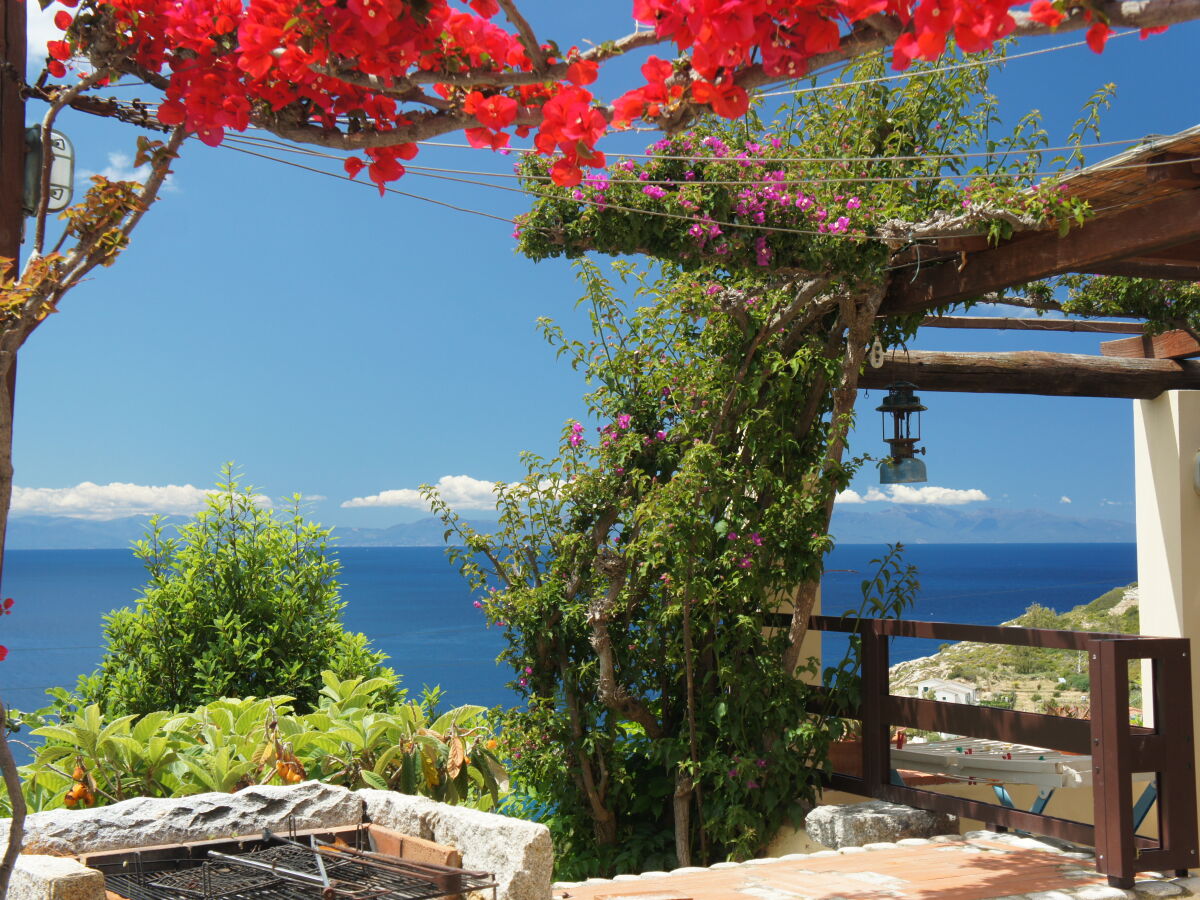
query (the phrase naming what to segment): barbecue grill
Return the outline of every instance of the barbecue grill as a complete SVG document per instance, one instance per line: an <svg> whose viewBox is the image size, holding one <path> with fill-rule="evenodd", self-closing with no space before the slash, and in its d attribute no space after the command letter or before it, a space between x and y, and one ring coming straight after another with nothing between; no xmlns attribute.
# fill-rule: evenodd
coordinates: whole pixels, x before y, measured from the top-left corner
<svg viewBox="0 0 1200 900"><path fill-rule="evenodd" d="M128 900L435 900L439 898L460 898L464 894L491 891L491 900L496 900L496 881L491 873L413 861L375 851L367 826L330 832L298 834L290 829L286 837L266 830L259 838L197 843L91 855L81 861L105 874L106 891Z"/></svg>

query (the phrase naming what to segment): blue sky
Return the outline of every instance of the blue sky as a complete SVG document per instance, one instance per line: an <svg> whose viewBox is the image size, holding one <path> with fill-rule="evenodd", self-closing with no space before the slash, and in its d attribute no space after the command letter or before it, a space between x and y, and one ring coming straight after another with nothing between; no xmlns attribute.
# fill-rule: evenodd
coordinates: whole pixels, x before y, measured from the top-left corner
<svg viewBox="0 0 1200 900"><path fill-rule="evenodd" d="M510 224L316 175L221 148L189 142L172 182L117 264L68 296L59 315L39 328L20 355L15 447L16 513L65 513L94 517L152 510L182 512L226 460L234 460L266 495L307 494L314 517L327 524L380 526L427 514L405 503L416 486L452 475L466 511L486 495L476 483L519 478L521 449L552 454L564 422L581 414L582 379L557 361L534 328L536 316L550 315L581 336L587 325L573 307L578 290L567 262L531 263L514 254ZM1130 401L928 393L925 429L930 487L983 493L987 503L1107 518L1132 518L1132 413ZM1102 57L1080 47L1013 61L993 82L1010 120L1040 107L1058 143L1088 95L1107 80L1118 83L1116 102L1104 119L1104 139L1123 139L1176 131L1196 124L1200 22L1149 39L1115 38ZM539 33L564 45L611 38L630 30L627 0L585 5L535 0L521 4ZM912 345L919 349L1096 351L1100 337L929 330ZM132 128L77 114L59 120L75 142L81 170L126 171L136 135ZM528 207L521 195L411 174L396 188L508 219ZM508 172L511 160L482 151L427 147L417 165ZM882 451L874 391L862 403L855 450ZM1016 52L1075 42L1079 33L1025 42ZM609 146L638 151L650 136L642 135ZM966 495L927 491L919 499L946 502ZM865 496L872 480L865 473L853 487Z"/></svg>

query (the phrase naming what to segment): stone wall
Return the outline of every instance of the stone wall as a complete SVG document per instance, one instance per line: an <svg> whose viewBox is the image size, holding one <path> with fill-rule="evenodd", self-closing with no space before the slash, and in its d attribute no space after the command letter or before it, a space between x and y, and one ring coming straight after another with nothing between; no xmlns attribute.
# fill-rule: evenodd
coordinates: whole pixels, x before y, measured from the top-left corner
<svg viewBox="0 0 1200 900"><path fill-rule="evenodd" d="M554 855L548 830L538 824L388 791L366 790L356 792L312 781L292 786L257 786L233 794L213 793L166 799L140 798L89 810L56 810L32 814L26 819L26 837L10 895L26 900L104 900L103 882L69 857L94 852L253 835L265 829L284 830L290 816L296 829L336 828L370 822L460 850L465 868L494 873L498 882L498 900L549 900ZM8 820L0 820L0 836L8 835Z"/></svg>

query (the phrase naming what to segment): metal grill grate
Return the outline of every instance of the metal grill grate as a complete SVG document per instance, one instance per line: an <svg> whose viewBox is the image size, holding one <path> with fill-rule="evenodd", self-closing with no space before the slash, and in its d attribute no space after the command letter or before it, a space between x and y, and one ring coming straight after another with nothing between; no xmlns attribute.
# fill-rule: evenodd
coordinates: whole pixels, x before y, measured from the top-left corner
<svg viewBox="0 0 1200 900"><path fill-rule="evenodd" d="M131 900L322 900L428 900L490 890L494 900L496 883L489 873L412 862L351 847L327 844L310 837L311 846L266 832L258 848L235 854L209 850L207 860L179 856L165 872L161 858L150 873L144 870L136 852L115 872L105 873L108 893Z"/></svg>
<svg viewBox="0 0 1200 900"><path fill-rule="evenodd" d="M222 898L272 885L279 881L278 877L265 873L253 873L233 866L208 863L194 868L171 872L148 882L146 886L170 893L202 898Z"/></svg>

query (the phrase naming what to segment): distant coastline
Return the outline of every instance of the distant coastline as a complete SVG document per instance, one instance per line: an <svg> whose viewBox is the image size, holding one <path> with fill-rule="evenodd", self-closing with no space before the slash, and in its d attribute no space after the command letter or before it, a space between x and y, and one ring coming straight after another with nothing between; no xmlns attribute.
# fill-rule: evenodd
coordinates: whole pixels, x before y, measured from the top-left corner
<svg viewBox="0 0 1200 900"><path fill-rule="evenodd" d="M838 506L830 528L839 544L880 544L900 541L909 544L1064 543L1129 543L1135 541L1134 523L1117 520L1070 516L1038 510L1015 510L997 507L964 507L883 503L866 508ZM9 521L7 547L14 550L125 549L144 536L147 517L137 516L100 521L50 516L17 516ZM443 547L444 524L433 516L382 528L336 527L334 531L337 547ZM493 529L496 522L480 517L469 522L482 532Z"/></svg>

